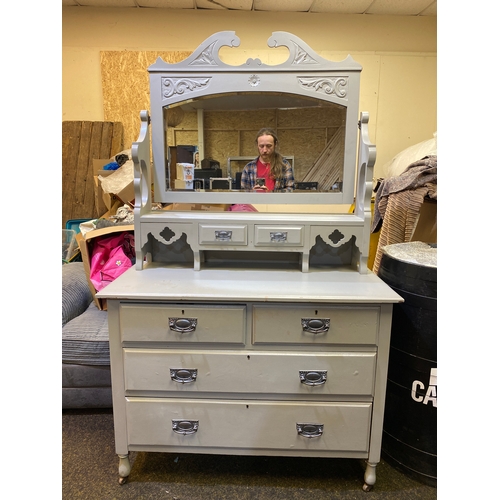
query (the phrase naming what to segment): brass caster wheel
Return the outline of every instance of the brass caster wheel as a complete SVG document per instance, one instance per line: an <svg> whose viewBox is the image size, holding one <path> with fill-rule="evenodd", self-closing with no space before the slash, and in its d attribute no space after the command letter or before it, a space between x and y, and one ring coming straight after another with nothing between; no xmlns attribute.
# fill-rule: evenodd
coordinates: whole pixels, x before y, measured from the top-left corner
<svg viewBox="0 0 500 500"><path fill-rule="evenodd" d="M373 485L370 485L365 483L363 486L363 490L364 492L368 492L372 490L373 489Z"/></svg>
<svg viewBox="0 0 500 500"><path fill-rule="evenodd" d="M126 483L131 470L130 463L128 455L118 455L119 457L119 471L118 469L119 477L119 484L122 485Z"/></svg>

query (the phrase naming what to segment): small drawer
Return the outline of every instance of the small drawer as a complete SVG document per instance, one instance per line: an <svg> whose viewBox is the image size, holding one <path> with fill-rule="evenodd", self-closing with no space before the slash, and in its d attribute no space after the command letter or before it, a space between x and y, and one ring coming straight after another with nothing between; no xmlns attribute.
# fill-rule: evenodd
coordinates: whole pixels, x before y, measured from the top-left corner
<svg viewBox="0 0 500 500"><path fill-rule="evenodd" d="M313 344L334 345L341 344L348 345L353 344L376 345L379 323L379 308L367 306L354 307L340 306L280 306L254 305L253 310L253 344Z"/></svg>
<svg viewBox="0 0 500 500"><path fill-rule="evenodd" d="M232 245L247 245L247 225L215 225L199 224L199 244Z"/></svg>
<svg viewBox="0 0 500 500"><path fill-rule="evenodd" d="M339 353L312 353L217 351L147 349L125 348L123 352L125 371L125 388L128 393L168 392L177 394L201 393L223 393L297 396L372 395L376 360L376 353L345 352Z"/></svg>
<svg viewBox="0 0 500 500"><path fill-rule="evenodd" d="M131 449L150 446L179 449L189 453L189 447L219 450L228 449L281 450L295 454L305 451L328 452L367 452L371 417L371 403L332 403L266 402L251 400L194 400L139 398L126 398L126 407L128 442Z"/></svg>
<svg viewBox="0 0 500 500"><path fill-rule="evenodd" d="M255 225L254 231L255 229L254 242L255 246L303 246L304 242L304 226L281 226L259 225Z"/></svg>
<svg viewBox="0 0 500 500"><path fill-rule="evenodd" d="M120 327L123 341L136 342L143 342L147 341L173 343L191 342L229 344L243 345L245 341L246 309L245 305L221 305L217 306L191 305L132 303L120 303Z"/></svg>

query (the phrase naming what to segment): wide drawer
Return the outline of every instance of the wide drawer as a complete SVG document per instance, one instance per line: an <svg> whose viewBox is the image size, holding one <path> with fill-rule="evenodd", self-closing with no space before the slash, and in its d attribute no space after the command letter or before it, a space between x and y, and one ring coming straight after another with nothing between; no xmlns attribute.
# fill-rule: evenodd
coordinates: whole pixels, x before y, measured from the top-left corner
<svg viewBox="0 0 500 500"><path fill-rule="evenodd" d="M235 245L247 245L247 225L215 225L199 224L198 229L199 227L199 244Z"/></svg>
<svg viewBox="0 0 500 500"><path fill-rule="evenodd" d="M143 446L162 446L183 447L187 453L190 448L230 449L264 449L305 451L322 450L359 452L368 450L371 409L371 403L316 403L268 402L249 400L243 401L158 399L148 398L126 398L127 429L129 446L139 448ZM302 433L312 433L312 438L298 433L298 426Z"/></svg>
<svg viewBox="0 0 500 500"><path fill-rule="evenodd" d="M246 309L244 305L216 305L212 306L194 305L184 305L145 303L120 303L120 327L123 341L138 342L150 341L172 343L189 342L243 344L245 339Z"/></svg>
<svg viewBox="0 0 500 500"><path fill-rule="evenodd" d="M303 246L304 242L304 226L281 226L259 225L255 225L254 232L255 230L254 241L255 246L278 246L276 247L285 246Z"/></svg>
<svg viewBox="0 0 500 500"><path fill-rule="evenodd" d="M179 393L191 393L196 392L249 394L290 395L372 395L376 360L376 353L360 353L356 352L300 354L268 352L214 351L147 349L132 349L127 348L123 351L125 371L125 391L163 391Z"/></svg>
<svg viewBox="0 0 500 500"><path fill-rule="evenodd" d="M253 310L253 344L336 344L359 344L376 345L379 322L379 308L367 306L302 306L298 305L282 306L254 305Z"/></svg>

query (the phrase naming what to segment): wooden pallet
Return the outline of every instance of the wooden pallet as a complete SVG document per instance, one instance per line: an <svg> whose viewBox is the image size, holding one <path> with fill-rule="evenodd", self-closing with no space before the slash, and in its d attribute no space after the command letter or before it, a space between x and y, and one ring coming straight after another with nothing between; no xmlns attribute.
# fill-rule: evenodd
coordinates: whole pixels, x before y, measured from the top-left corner
<svg viewBox="0 0 500 500"><path fill-rule="evenodd" d="M62 121L62 228L66 228L66 221L74 219L89 219L101 216L95 208L93 159L108 159L124 150L123 139L123 126L121 122Z"/></svg>
<svg viewBox="0 0 500 500"><path fill-rule="evenodd" d="M318 182L318 189L321 191L329 191L335 183L341 180L343 165L343 151L344 133L343 129L339 127L326 146L315 161L309 170L302 179L302 182L310 182L314 181Z"/></svg>

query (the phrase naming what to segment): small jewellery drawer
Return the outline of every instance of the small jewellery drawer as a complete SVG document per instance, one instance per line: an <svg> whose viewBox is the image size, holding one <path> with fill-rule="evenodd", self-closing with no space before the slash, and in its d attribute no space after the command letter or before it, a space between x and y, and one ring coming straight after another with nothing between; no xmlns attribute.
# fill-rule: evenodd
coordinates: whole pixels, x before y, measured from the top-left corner
<svg viewBox="0 0 500 500"><path fill-rule="evenodd" d="M145 392L204 393L228 393L270 395L300 395L372 395L375 370L376 353L349 352L296 354L291 353L223 351L210 351L124 348L123 352L125 371L125 390L130 394L139 391Z"/></svg>
<svg viewBox="0 0 500 500"><path fill-rule="evenodd" d="M250 400L181 400L173 398L158 399L148 398L126 398L127 428L129 449L139 448L143 446L170 447L188 452L190 447L221 449L284 450L293 452L310 451L337 451L366 452L368 447L371 412L371 403L323 403L266 402Z"/></svg>
<svg viewBox="0 0 500 500"><path fill-rule="evenodd" d="M247 245L247 225L215 225L199 224L198 231L199 244L208 244L237 245Z"/></svg>
<svg viewBox="0 0 500 500"><path fill-rule="evenodd" d="M253 344L278 344L282 343L303 344L359 344L376 345L377 337L379 322L379 308L367 306L352 307L344 306L280 306L254 305L253 310Z"/></svg>
<svg viewBox="0 0 500 500"><path fill-rule="evenodd" d="M304 242L304 226L281 226L259 225L255 225L254 232L255 230L254 241L255 246L303 246Z"/></svg>
<svg viewBox="0 0 500 500"><path fill-rule="evenodd" d="M213 305L185 305L153 303L120 303L120 327L122 335L122 341L139 342L148 341L174 343L185 342L222 343L243 344L245 340L246 309L244 305Z"/></svg>

